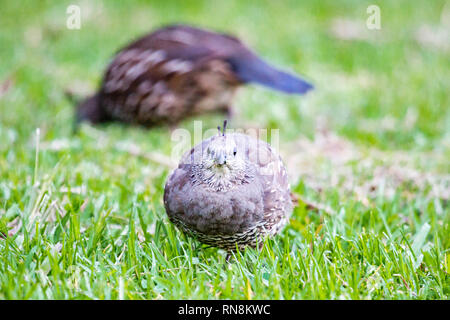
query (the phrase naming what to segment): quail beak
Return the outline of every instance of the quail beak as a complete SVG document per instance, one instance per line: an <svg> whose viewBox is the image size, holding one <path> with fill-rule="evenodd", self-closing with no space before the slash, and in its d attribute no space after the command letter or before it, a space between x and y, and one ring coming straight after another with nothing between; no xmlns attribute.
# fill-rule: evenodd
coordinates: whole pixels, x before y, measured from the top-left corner
<svg viewBox="0 0 450 320"><path fill-rule="evenodd" d="M225 164L226 164L226 155L222 153L218 154L218 155L215 160L216 164L221 167L222 166Z"/></svg>

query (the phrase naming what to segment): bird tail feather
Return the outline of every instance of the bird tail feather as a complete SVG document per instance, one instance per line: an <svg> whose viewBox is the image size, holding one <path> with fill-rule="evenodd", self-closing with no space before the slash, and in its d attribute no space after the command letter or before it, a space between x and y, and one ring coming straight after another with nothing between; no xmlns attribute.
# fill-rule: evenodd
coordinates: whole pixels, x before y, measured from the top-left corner
<svg viewBox="0 0 450 320"><path fill-rule="evenodd" d="M312 89L313 89L313 85L295 75L276 69L263 60L252 54L249 54L245 56L233 57L228 60L239 79L245 83L249 82L256 83L290 94L303 94Z"/></svg>

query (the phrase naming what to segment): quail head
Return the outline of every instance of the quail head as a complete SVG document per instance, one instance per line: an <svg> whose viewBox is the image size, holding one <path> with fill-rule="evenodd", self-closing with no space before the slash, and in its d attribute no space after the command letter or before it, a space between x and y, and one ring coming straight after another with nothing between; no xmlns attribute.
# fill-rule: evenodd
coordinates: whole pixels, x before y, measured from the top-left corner
<svg viewBox="0 0 450 320"><path fill-rule="evenodd" d="M181 120L189 116L215 111L231 112L231 102L237 87L247 83L257 83L287 93L302 94L311 89L312 85L294 75L275 69L256 55L235 37L185 25L174 25L159 29L133 42L118 52L107 68L98 92L81 102L77 108L77 121L87 120L93 123L112 121L119 121L143 125L148 127L163 124L175 125Z"/></svg>
<svg viewBox="0 0 450 320"><path fill-rule="evenodd" d="M224 132L205 140L193 148L183 156L178 167L173 171L166 182L164 194L164 205L170 221L186 234L195 238L204 243L224 249L229 252L237 248L241 249L247 246L256 247L258 243L262 243L265 237L277 234L287 222L292 210L292 204L287 174L281 158L267 143L247 135L235 133L225 134L225 127Z"/></svg>

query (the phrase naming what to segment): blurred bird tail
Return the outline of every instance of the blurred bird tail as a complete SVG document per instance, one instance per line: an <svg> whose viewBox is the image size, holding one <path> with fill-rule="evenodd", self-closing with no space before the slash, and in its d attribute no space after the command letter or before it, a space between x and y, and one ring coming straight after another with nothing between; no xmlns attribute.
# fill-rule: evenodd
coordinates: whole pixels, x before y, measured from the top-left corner
<svg viewBox="0 0 450 320"><path fill-rule="evenodd" d="M250 82L256 83L290 94L303 94L312 89L313 89L313 85L295 75L276 69L255 55L248 53L248 54L232 57L228 60L239 79L245 83Z"/></svg>

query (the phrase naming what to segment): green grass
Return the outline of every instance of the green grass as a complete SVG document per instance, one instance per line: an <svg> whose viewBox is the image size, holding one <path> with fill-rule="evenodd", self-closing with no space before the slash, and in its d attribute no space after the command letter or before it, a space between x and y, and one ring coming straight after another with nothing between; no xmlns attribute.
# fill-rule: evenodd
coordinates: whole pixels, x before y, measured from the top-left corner
<svg viewBox="0 0 450 320"><path fill-rule="evenodd" d="M152 1L102 2L78 1L3 1L0 17L0 233L11 235L0 239L0 299L354 299L448 299L450 294L450 215L448 203L450 184L450 54L447 48L420 43L415 36L423 25L448 31L449 1L376 1L381 8L382 30L368 31L365 27L366 9L373 1L329 1L316 2L204 1L162 2ZM170 156L172 146L169 129L162 127L150 131L115 124L96 128L84 125L78 134L72 135L73 107L63 94L67 88L86 93L94 91L112 54L126 42L158 26L173 22L187 22L237 34L265 58L302 74L316 85L316 90L304 98L292 97L251 86L242 89L235 103L239 110L230 127L258 126L264 128L280 128L280 152L288 166L293 190L306 201L294 210L290 223L279 236L267 241L262 251L249 249L236 255L228 264L224 252L184 237L168 222L162 202L163 187L170 168L145 157L152 152ZM336 18L351 20L362 26L363 39L339 40L330 30ZM78 3L82 9L82 30L66 29L66 7ZM204 129L218 126L221 115L201 116ZM131 143L141 150L142 157L119 147ZM194 118L180 124L192 132ZM35 130L41 128L38 143Z"/></svg>

